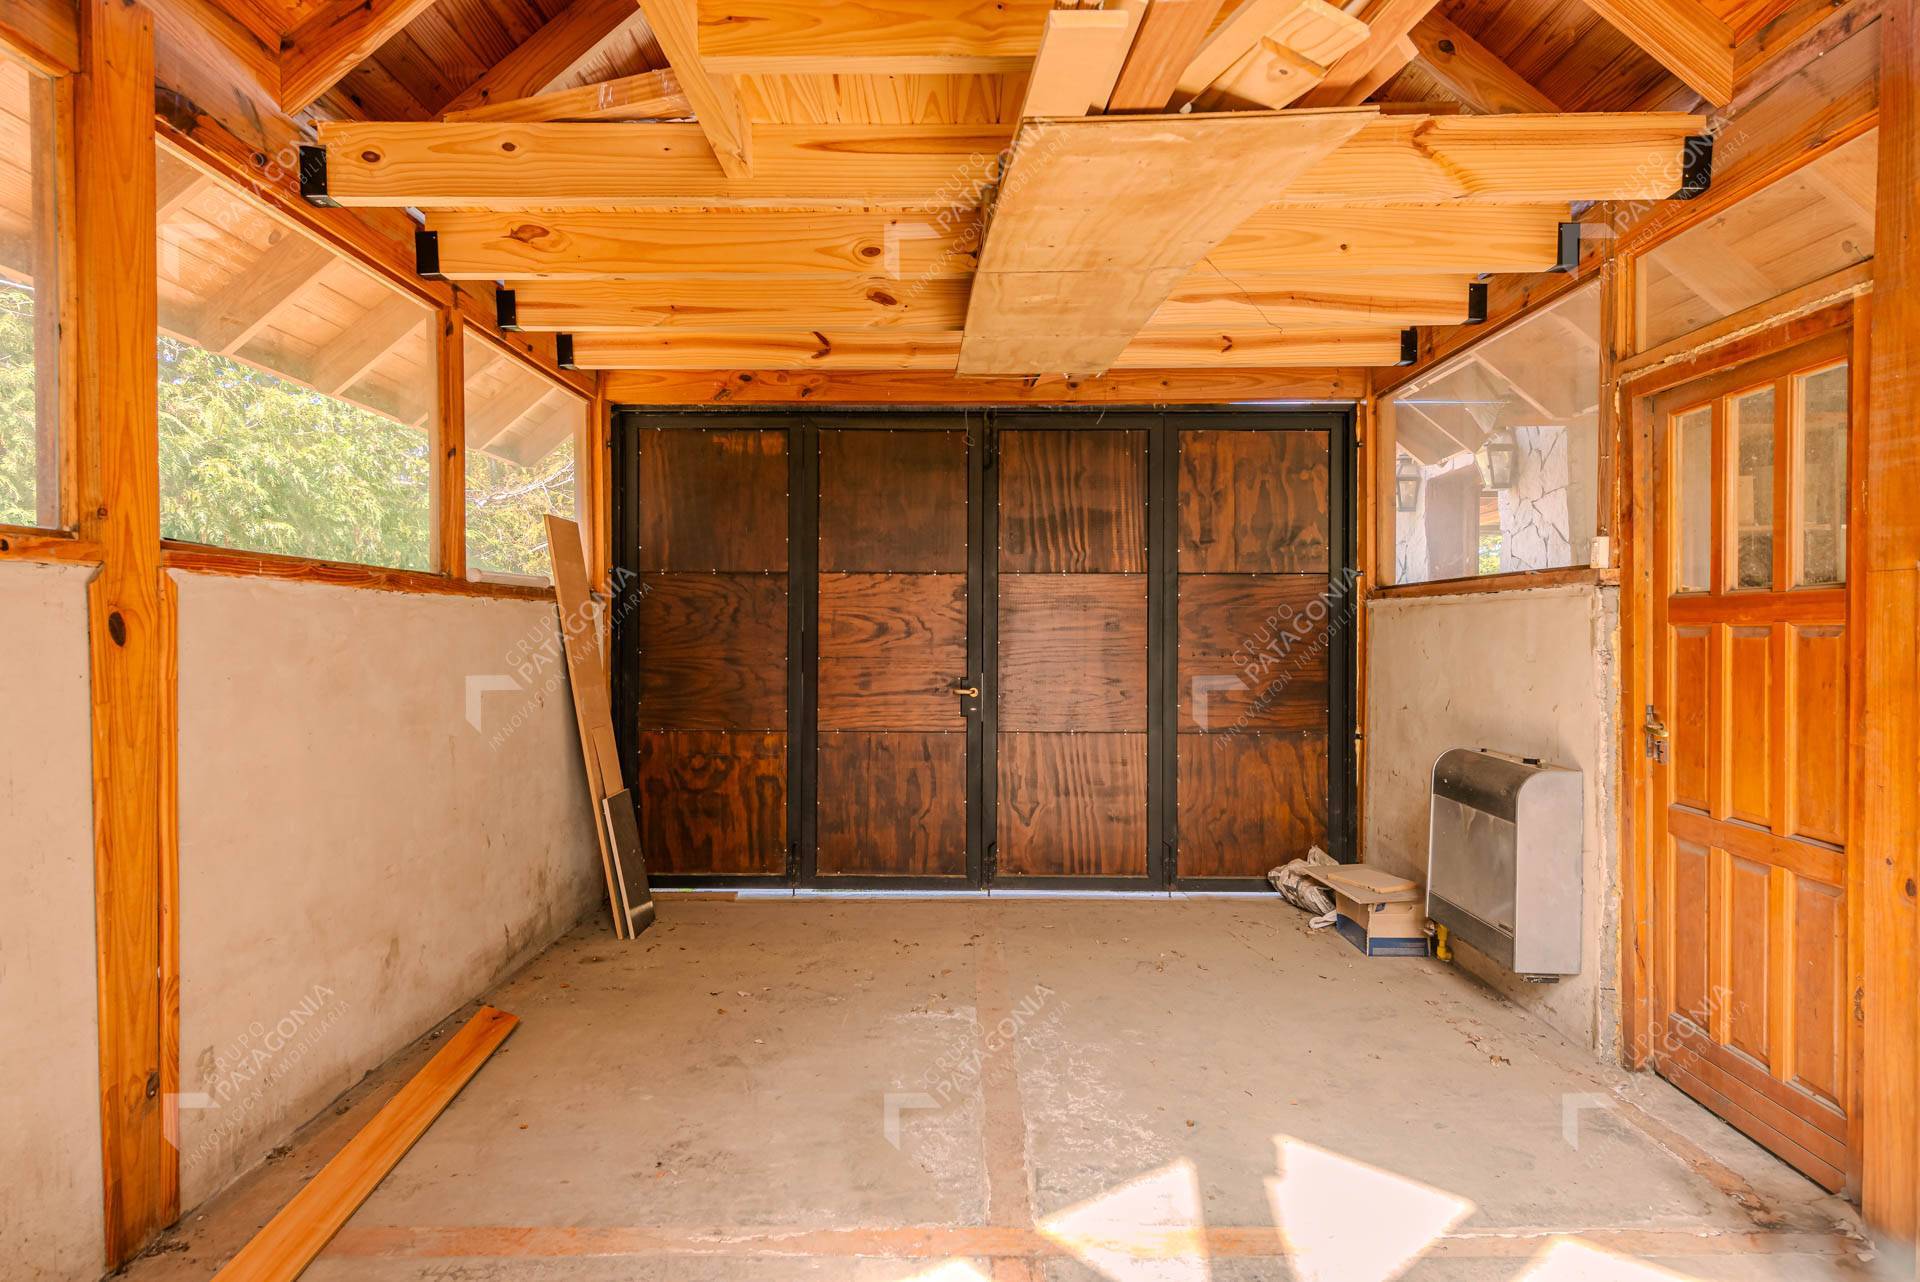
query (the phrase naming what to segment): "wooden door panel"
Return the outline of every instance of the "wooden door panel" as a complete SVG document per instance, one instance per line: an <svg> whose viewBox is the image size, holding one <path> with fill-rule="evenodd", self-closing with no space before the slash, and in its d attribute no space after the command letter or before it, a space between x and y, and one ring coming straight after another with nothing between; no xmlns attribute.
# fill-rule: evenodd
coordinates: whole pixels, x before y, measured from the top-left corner
<svg viewBox="0 0 1920 1282"><path fill-rule="evenodd" d="M1178 727L1181 733L1244 730L1324 730L1328 719L1327 582L1320 577L1300 575L1183 575L1178 583Z"/></svg>
<svg viewBox="0 0 1920 1282"><path fill-rule="evenodd" d="M999 568L1005 574L1060 573L1144 573L1146 569L1146 432L1084 429L1080 430L1010 430L999 436Z"/></svg>
<svg viewBox="0 0 1920 1282"><path fill-rule="evenodd" d="M963 702L949 691L953 684L967 679L966 574L821 574L819 584L818 725L823 729L964 730Z"/></svg>
<svg viewBox="0 0 1920 1282"><path fill-rule="evenodd" d="M1672 1008L1703 1028L1708 1026L1711 1016L1709 949L1707 926L1711 856L1708 849L1683 840L1673 841L1671 893L1673 947L1670 956L1673 989Z"/></svg>
<svg viewBox="0 0 1920 1282"><path fill-rule="evenodd" d="M822 572L865 571L966 573L967 565L967 441L965 432L912 429L888 430L824 430L820 435L819 568Z"/></svg>
<svg viewBox="0 0 1920 1282"><path fill-rule="evenodd" d="M788 564L788 469L786 432L778 430L645 429L638 434L638 568L642 571L786 571Z"/></svg>
<svg viewBox="0 0 1920 1282"><path fill-rule="evenodd" d="M1146 727L1147 589L1146 576L1131 574L1003 575L999 581L999 727L1005 731L1144 731Z"/></svg>
<svg viewBox="0 0 1920 1282"><path fill-rule="evenodd" d="M1768 1015L1771 988L1769 969L1772 916L1769 905L1771 877L1766 865L1716 852L1725 863L1727 882L1724 916L1719 921L1726 951L1725 974L1720 986L1727 995L1725 1042L1764 1066L1771 1058Z"/></svg>
<svg viewBox="0 0 1920 1282"><path fill-rule="evenodd" d="M1770 824L1773 818L1770 794L1775 746L1769 729L1772 704L1772 645L1770 628L1745 626L1725 628L1725 694L1726 722L1723 732L1727 813L1732 818L1762 825Z"/></svg>
<svg viewBox="0 0 1920 1282"><path fill-rule="evenodd" d="M635 613L640 636L637 678L637 724L643 728L785 729L787 713L787 587L784 579L759 574L650 574Z"/></svg>
<svg viewBox="0 0 1920 1282"><path fill-rule="evenodd" d="M1792 926L1795 964L1791 987L1793 1039L1792 1083L1837 1109L1844 1097L1844 1019L1846 1011L1846 927L1843 896L1839 888L1796 877L1792 882Z"/></svg>
<svg viewBox="0 0 1920 1282"><path fill-rule="evenodd" d="M1844 629L1838 626L1788 625L1791 684L1788 703L1793 834L1837 844L1847 841L1848 733L1847 643Z"/></svg>
<svg viewBox="0 0 1920 1282"><path fill-rule="evenodd" d="M967 869L965 733L845 731L820 735L818 765L818 869L823 874L965 876Z"/></svg>
<svg viewBox="0 0 1920 1282"><path fill-rule="evenodd" d="M715 731L649 731L638 734L638 765L634 788L649 871L663 873L779 874L784 869L787 850L786 734Z"/></svg>
<svg viewBox="0 0 1920 1282"><path fill-rule="evenodd" d="M1673 802L1705 811L1710 809L1708 718L1709 702L1711 629L1698 627L1679 627L1671 630L1672 714L1668 719L1670 731L1670 776Z"/></svg>
<svg viewBox="0 0 1920 1282"><path fill-rule="evenodd" d="M1181 735L1178 740L1179 856L1181 877L1258 878L1283 862L1306 855L1310 845L1326 846L1327 746L1325 730L1304 734L1252 733Z"/></svg>
<svg viewBox="0 0 1920 1282"><path fill-rule="evenodd" d="M1010 875L1140 877L1147 873L1146 740L1145 733L1001 733L998 737L998 859L1000 872Z"/></svg>
<svg viewBox="0 0 1920 1282"><path fill-rule="evenodd" d="M1181 432L1180 525L1179 570L1190 573L1329 573L1329 442L1325 432L1195 430Z"/></svg>

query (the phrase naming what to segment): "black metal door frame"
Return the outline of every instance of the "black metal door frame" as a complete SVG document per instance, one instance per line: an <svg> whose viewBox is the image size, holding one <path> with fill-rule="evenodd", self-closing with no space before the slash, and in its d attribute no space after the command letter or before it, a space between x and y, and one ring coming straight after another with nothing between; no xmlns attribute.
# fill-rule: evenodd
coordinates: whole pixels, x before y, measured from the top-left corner
<svg viewBox="0 0 1920 1282"><path fill-rule="evenodd" d="M665 874L652 877L655 886L875 890L1262 890L1263 878L1179 878L1177 816L1179 432L1198 428L1329 433L1328 840L1336 859L1354 857L1355 612L1357 600L1355 415L1350 406L1066 407L800 410L616 407L613 422L611 520L615 581L613 695L615 709L629 708L640 646L634 610L620 606L627 584L637 584L638 428L771 429L787 432L789 495L788 716L788 855L784 875ZM1148 845L1145 877L996 876L997 766L998 435L1003 424L1039 426L1048 420L1147 431L1148 609ZM819 432L823 428L964 430L968 456L968 667L982 691L967 725L967 871L965 876L819 875L817 867L817 759ZM638 742L629 718L616 715L615 728L629 781L636 777Z"/></svg>

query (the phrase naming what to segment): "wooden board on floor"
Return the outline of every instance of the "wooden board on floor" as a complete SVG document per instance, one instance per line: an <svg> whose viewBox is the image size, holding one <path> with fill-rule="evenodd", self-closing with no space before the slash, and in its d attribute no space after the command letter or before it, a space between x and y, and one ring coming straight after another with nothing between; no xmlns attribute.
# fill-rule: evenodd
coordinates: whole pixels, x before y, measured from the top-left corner
<svg viewBox="0 0 1920 1282"><path fill-rule="evenodd" d="M1112 367L1175 287L1211 249L1377 116L1372 109L1350 111L1041 119L1022 123L989 225L957 365L963 375L1058 373L1099 374ZM1046 278L1048 288L1033 288L1035 278Z"/></svg>
<svg viewBox="0 0 1920 1282"><path fill-rule="evenodd" d="M518 1025L517 1016L483 1006L309 1183L216 1275L216 1282L290 1282L300 1276L335 1234L453 1100Z"/></svg>

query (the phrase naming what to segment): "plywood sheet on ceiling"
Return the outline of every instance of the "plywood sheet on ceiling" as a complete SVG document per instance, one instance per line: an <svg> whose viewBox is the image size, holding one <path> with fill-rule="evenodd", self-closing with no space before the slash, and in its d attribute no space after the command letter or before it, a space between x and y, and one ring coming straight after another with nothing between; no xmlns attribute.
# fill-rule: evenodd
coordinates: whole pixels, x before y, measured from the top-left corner
<svg viewBox="0 0 1920 1282"><path fill-rule="evenodd" d="M1301 172L1351 138L1376 114L1368 109L1315 112L1045 119L1023 122L989 225L958 365L962 374L1099 373L1110 367L1195 263L1260 208L1278 197Z"/></svg>

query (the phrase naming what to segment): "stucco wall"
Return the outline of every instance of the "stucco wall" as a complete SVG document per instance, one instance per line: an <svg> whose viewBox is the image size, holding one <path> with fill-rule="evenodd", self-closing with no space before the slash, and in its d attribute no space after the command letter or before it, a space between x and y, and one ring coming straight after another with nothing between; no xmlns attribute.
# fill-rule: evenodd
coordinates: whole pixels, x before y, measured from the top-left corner
<svg viewBox="0 0 1920 1282"><path fill-rule="evenodd" d="M556 665L543 665L533 690L513 676L553 632L554 607L535 602L401 594L254 579L180 575L180 840L183 980L181 1008L183 1206L191 1207L239 1175L383 1059L600 904L605 894L568 691Z"/></svg>
<svg viewBox="0 0 1920 1282"><path fill-rule="evenodd" d="M7 658L0 666L0 724L6 725L6 767L0 770L0 876L9 909L0 924L0 1163L8 1175L0 1201L0 1274L27 1279L92 1279L104 1270L94 932L91 763L86 585L92 568L0 563L0 622Z"/></svg>
<svg viewBox="0 0 1920 1282"><path fill-rule="evenodd" d="M1599 1056L1614 1056L1618 1038L1617 944L1618 903L1615 801L1618 784L1618 589L1577 587L1414 599L1375 599L1368 604L1368 690L1363 857L1424 881L1431 766L1441 751L1454 747L1487 747L1578 767L1585 777L1582 973L1548 986L1519 981L1462 945L1456 952L1460 963Z"/></svg>

